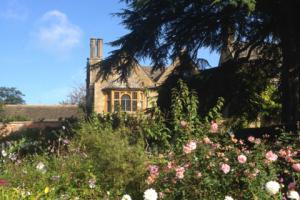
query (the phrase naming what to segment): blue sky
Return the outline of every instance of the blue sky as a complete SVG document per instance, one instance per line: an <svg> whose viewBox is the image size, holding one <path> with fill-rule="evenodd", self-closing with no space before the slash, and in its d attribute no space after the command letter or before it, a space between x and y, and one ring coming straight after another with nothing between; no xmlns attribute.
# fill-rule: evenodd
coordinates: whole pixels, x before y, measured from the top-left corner
<svg viewBox="0 0 300 200"><path fill-rule="evenodd" d="M86 62L89 55L89 38L93 37L102 38L107 42L115 40L127 32L121 24L121 19L114 17L110 14L120 11L125 5L116 0L44 0L40 1L34 0L1 0L0 13L0 86L15 87L20 90L25 94L24 98L27 104L56 104L65 99L68 93L75 87L84 83ZM206 49L201 56L208 60L212 66L216 66L218 62L218 55L209 53ZM103 51L105 57L113 49L105 43Z"/></svg>

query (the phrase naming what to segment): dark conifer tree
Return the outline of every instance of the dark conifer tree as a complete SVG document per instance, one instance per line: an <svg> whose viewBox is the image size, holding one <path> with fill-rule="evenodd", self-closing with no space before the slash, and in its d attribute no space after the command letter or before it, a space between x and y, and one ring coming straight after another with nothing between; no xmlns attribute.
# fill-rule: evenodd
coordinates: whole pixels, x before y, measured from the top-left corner
<svg viewBox="0 0 300 200"><path fill-rule="evenodd" d="M169 59L173 60L180 55L183 48L196 63L199 56L199 49L205 47L219 51L231 45L235 53L234 60L235 64L242 65L247 63L248 67L252 65L258 65L274 75L273 71L280 65L282 104L282 123L294 125L299 124L299 109L300 105L299 96L300 41L299 25L300 13L300 1L290 0L124 0L129 7L116 15L123 19L123 23L130 32L110 44L119 48L101 63L101 75L106 76L114 70L119 71L124 79L129 73L132 67L141 59L150 58L155 69L164 67ZM253 51L257 51L259 48L259 55L255 61L249 61ZM247 52L242 60L240 54Z"/></svg>

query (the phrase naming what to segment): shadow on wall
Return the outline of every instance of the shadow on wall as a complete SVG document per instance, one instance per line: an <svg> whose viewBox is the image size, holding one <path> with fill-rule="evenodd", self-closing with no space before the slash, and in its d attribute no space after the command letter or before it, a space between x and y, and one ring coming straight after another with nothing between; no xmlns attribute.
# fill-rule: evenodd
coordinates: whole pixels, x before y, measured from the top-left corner
<svg viewBox="0 0 300 200"><path fill-rule="evenodd" d="M44 121L40 122L28 121L22 121L18 122L14 122L4 123L0 123L0 138L6 137L11 134L14 133L23 131L27 129L36 129L43 130L47 128L57 128L61 126L62 126L62 121Z"/></svg>

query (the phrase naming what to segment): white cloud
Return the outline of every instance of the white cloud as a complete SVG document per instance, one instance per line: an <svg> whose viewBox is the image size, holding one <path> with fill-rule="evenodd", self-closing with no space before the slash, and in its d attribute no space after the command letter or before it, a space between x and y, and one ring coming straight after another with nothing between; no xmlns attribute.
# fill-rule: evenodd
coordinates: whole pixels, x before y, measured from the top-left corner
<svg viewBox="0 0 300 200"><path fill-rule="evenodd" d="M47 50L56 52L61 53L67 53L79 44L81 40L82 35L82 31L79 26L71 23L66 14L60 11L56 10L52 10L45 13L39 20L36 28L33 34L35 44L40 48Z"/></svg>
<svg viewBox="0 0 300 200"><path fill-rule="evenodd" d="M20 4L17 0L8 0L10 1L2 2L3 7L0 11L0 18L6 19L9 20L17 20L24 21L28 18L29 14L29 10L24 6Z"/></svg>

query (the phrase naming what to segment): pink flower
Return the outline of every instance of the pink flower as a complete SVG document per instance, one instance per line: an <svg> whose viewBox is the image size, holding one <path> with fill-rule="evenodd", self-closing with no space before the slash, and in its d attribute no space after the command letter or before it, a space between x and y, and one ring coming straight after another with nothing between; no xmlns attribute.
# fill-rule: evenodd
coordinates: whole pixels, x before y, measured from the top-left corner
<svg viewBox="0 0 300 200"><path fill-rule="evenodd" d="M241 165L242 164L246 163L247 159L247 157L246 156L242 154L243 155L239 155L238 157L238 161Z"/></svg>
<svg viewBox="0 0 300 200"><path fill-rule="evenodd" d="M182 128L186 128L188 123L186 122L188 121L182 120L180 121L180 125Z"/></svg>
<svg viewBox="0 0 300 200"><path fill-rule="evenodd" d="M166 196L165 195L163 192L159 192L159 198L162 199Z"/></svg>
<svg viewBox="0 0 300 200"><path fill-rule="evenodd" d="M221 172L222 170L224 174L226 174L230 172L230 166L227 164L225 164L223 163L220 168Z"/></svg>
<svg viewBox="0 0 300 200"><path fill-rule="evenodd" d="M276 154L271 151L268 151L265 156L268 161L276 161L278 157Z"/></svg>
<svg viewBox="0 0 300 200"><path fill-rule="evenodd" d="M216 143L217 144L212 144L212 148L214 149L218 149L220 146L220 144Z"/></svg>
<svg viewBox="0 0 300 200"><path fill-rule="evenodd" d="M300 172L300 163L295 163L297 164L293 164L292 167L294 170L294 171L299 172Z"/></svg>
<svg viewBox="0 0 300 200"><path fill-rule="evenodd" d="M202 177L202 173L198 171L196 171L195 174L197 178L201 178Z"/></svg>
<svg viewBox="0 0 300 200"><path fill-rule="evenodd" d="M178 167L175 169L176 173L176 177L179 179L183 179L184 177L185 168L183 167Z"/></svg>
<svg viewBox="0 0 300 200"><path fill-rule="evenodd" d="M286 157L285 160L290 163L294 163L296 161L294 159L290 157Z"/></svg>
<svg viewBox="0 0 300 200"><path fill-rule="evenodd" d="M182 166L185 168L189 168L191 165L191 163L189 162L186 163Z"/></svg>
<svg viewBox="0 0 300 200"><path fill-rule="evenodd" d="M146 179L147 184L151 184L155 182L155 181L159 175L159 167L156 165L150 165L148 169L150 173L150 174L147 179L147 181Z"/></svg>
<svg viewBox="0 0 300 200"><path fill-rule="evenodd" d="M0 186L4 186L8 184L9 182L5 179L0 179Z"/></svg>
<svg viewBox="0 0 300 200"><path fill-rule="evenodd" d="M288 189L290 190L294 190L296 187L296 182L292 182L288 184Z"/></svg>
<svg viewBox="0 0 300 200"><path fill-rule="evenodd" d="M261 139L257 138L257 140L256 138L254 142L256 143L254 144L260 144L261 143Z"/></svg>
<svg viewBox="0 0 300 200"><path fill-rule="evenodd" d="M150 174L154 174L158 173L159 169L160 168L156 165L151 165L150 164L149 169Z"/></svg>
<svg viewBox="0 0 300 200"><path fill-rule="evenodd" d="M214 121L211 122L210 132L212 133L216 133L218 130L218 124Z"/></svg>
<svg viewBox="0 0 300 200"><path fill-rule="evenodd" d="M248 139L249 142L254 143L255 141L255 137L251 136L249 136Z"/></svg>
<svg viewBox="0 0 300 200"><path fill-rule="evenodd" d="M183 150L185 154L189 154L190 153L197 148L197 145L195 141L190 141L190 142L185 145L184 144Z"/></svg>
<svg viewBox="0 0 300 200"><path fill-rule="evenodd" d="M203 140L204 144L211 144L212 143L210 139L207 137L206 136Z"/></svg>
<svg viewBox="0 0 300 200"><path fill-rule="evenodd" d="M169 161L167 164L167 167L165 167L169 170L172 170L170 169L174 168L175 164L173 161Z"/></svg>

